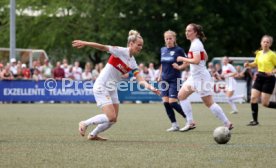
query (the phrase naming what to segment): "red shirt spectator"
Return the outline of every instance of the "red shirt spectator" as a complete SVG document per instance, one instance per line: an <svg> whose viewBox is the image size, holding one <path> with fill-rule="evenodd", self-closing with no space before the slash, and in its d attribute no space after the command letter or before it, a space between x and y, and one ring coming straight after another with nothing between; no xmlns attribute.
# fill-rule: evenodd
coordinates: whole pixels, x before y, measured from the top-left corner
<svg viewBox="0 0 276 168"><path fill-rule="evenodd" d="M26 66L26 64L22 64L22 78L25 79L30 79L31 77L31 73L30 68L29 70Z"/></svg>
<svg viewBox="0 0 276 168"><path fill-rule="evenodd" d="M64 69L62 69L60 65L61 65L60 62L57 62L56 66L53 71L53 75L54 79L58 80L62 80L60 79L65 78L65 74Z"/></svg>

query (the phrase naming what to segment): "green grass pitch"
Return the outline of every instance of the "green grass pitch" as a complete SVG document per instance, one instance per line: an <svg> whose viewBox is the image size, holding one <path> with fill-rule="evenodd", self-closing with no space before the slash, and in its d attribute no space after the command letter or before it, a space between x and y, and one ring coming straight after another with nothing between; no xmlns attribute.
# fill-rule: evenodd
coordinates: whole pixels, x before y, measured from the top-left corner
<svg viewBox="0 0 276 168"><path fill-rule="evenodd" d="M227 115L234 125L231 140L225 145L217 145L213 139L212 133L215 128L222 125L203 104L192 104L194 113L194 118L197 124L197 128L189 132L177 132L169 133L165 131L170 125L162 104L158 103L155 104L121 104L118 121L112 128L100 135L109 138L107 142L89 141L79 135L78 130L78 122L100 113L100 109L97 108L95 104L0 104L0 167L6 168L15 167L43 167L47 168L52 167L64 167L68 168L87 167L116 167L120 168L125 167L135 168L146 167L194 167L203 168L207 167L218 168L227 167L232 168L239 167L250 168L259 167L263 168L270 167L276 167L276 111L259 106L259 116L260 126L252 127L245 126L251 118L250 104L238 104L239 113L235 115L229 115L230 108L228 104L221 104ZM185 122L177 113L176 115L180 126L183 127ZM89 131L94 127L89 127Z"/></svg>

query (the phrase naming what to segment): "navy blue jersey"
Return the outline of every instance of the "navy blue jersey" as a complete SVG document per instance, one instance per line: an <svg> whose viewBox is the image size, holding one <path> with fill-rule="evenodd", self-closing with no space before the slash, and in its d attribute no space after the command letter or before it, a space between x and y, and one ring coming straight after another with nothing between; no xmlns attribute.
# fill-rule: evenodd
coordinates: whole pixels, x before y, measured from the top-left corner
<svg viewBox="0 0 276 168"><path fill-rule="evenodd" d="M178 56L181 56L186 57L186 54L184 53L184 49L180 47L176 46L171 48L163 47L161 49L161 59L162 71L161 76L162 80L176 80L181 77L181 72L178 70L174 68L173 68L172 64L174 63L183 64L176 61Z"/></svg>

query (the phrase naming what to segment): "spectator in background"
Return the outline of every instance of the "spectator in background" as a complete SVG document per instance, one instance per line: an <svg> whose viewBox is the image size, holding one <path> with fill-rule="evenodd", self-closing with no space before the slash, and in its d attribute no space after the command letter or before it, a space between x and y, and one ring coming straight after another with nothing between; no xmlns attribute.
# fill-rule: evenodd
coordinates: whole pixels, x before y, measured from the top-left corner
<svg viewBox="0 0 276 168"><path fill-rule="evenodd" d="M86 66L84 72L82 74L82 80L88 80L86 81L91 80L92 80L92 76L91 69L89 66Z"/></svg>
<svg viewBox="0 0 276 168"><path fill-rule="evenodd" d="M37 68L37 61L35 60L33 60L32 65L31 69L30 67L31 75L31 77L34 73L35 68Z"/></svg>
<svg viewBox="0 0 276 168"><path fill-rule="evenodd" d="M11 58L10 62L11 62L10 70L13 75L14 78L18 77L17 76L17 63L15 58Z"/></svg>
<svg viewBox="0 0 276 168"><path fill-rule="evenodd" d="M71 66L71 65L68 64L68 61L65 57L62 62L64 63L61 64L61 68L64 69L65 75L66 79L67 77L67 73L68 73Z"/></svg>
<svg viewBox="0 0 276 168"><path fill-rule="evenodd" d="M36 81L41 80L43 80L43 77L40 72L38 68L37 68L35 69L34 70L34 74L32 75L32 79Z"/></svg>
<svg viewBox="0 0 276 168"><path fill-rule="evenodd" d="M1 78L1 74L4 68L2 67L4 67L2 63L0 63L0 80Z"/></svg>
<svg viewBox="0 0 276 168"><path fill-rule="evenodd" d="M99 63L98 65L97 63L92 71L92 80L95 81L99 75L100 73L100 68Z"/></svg>
<svg viewBox="0 0 276 168"><path fill-rule="evenodd" d="M161 69L162 67L161 64L155 72L155 81L158 81L158 79L161 74Z"/></svg>
<svg viewBox="0 0 276 168"><path fill-rule="evenodd" d="M213 78L214 81L218 81L222 80L221 77L221 75L217 72L215 68L212 68L210 72L208 73L210 73L212 78Z"/></svg>
<svg viewBox="0 0 276 168"><path fill-rule="evenodd" d="M178 99L177 98L179 86L177 85L179 84L178 80L181 79L181 72L180 70L184 69L187 65L183 63L178 63L177 58L178 56L183 57L187 55L184 53L184 49L178 46L176 42L176 33L173 31L169 30L164 33L164 36L165 46L161 48L160 52L161 62L161 74L158 80L162 82L161 85L162 90L161 91L162 100L168 117L171 123L171 127L166 130L169 132L173 131L177 131L179 130L179 126L176 120L175 114L174 111L175 109L183 118L187 118L186 117L181 107L178 103Z"/></svg>
<svg viewBox="0 0 276 168"><path fill-rule="evenodd" d="M139 67L139 75L143 77L144 77L144 67L145 67L143 63L140 63L138 69Z"/></svg>
<svg viewBox="0 0 276 168"><path fill-rule="evenodd" d="M37 60L36 68L36 70L37 68L40 73L40 75L43 70L43 66L40 61L41 60Z"/></svg>
<svg viewBox="0 0 276 168"><path fill-rule="evenodd" d="M56 66L53 71L53 75L54 79L58 80L62 80L62 78L65 78L65 74L64 69L61 68L61 63L58 61L56 64Z"/></svg>
<svg viewBox="0 0 276 168"><path fill-rule="evenodd" d="M235 67L236 71L237 71L235 76L233 77L238 80L243 80L242 69L243 68L239 65L238 65Z"/></svg>
<svg viewBox="0 0 276 168"><path fill-rule="evenodd" d="M218 74L221 75L222 73L221 64L220 63L216 63L215 65L215 69Z"/></svg>
<svg viewBox="0 0 276 168"><path fill-rule="evenodd" d="M155 72L156 71L154 67L154 64L153 63L149 63L149 67L148 68L150 79L151 81L155 81L156 77Z"/></svg>
<svg viewBox="0 0 276 168"><path fill-rule="evenodd" d="M148 67L146 66L145 65L143 71L144 77L144 78L148 83L151 79L151 78Z"/></svg>
<svg viewBox="0 0 276 168"><path fill-rule="evenodd" d="M1 79L4 80L13 80L14 78L14 77L11 71L10 70L10 66L11 65L7 64L1 74Z"/></svg>
<svg viewBox="0 0 276 168"><path fill-rule="evenodd" d="M214 70L215 69L212 62L209 62L208 64L208 68L207 69L212 76L213 69Z"/></svg>
<svg viewBox="0 0 276 168"><path fill-rule="evenodd" d="M104 65L101 61L99 64L99 69L101 73L102 69L103 71Z"/></svg>
<svg viewBox="0 0 276 168"><path fill-rule="evenodd" d="M50 64L48 59L46 59L45 58L43 67L42 71L42 75L44 79L51 78L52 76L52 65Z"/></svg>
<svg viewBox="0 0 276 168"><path fill-rule="evenodd" d="M30 69L27 68L26 64L22 64L22 79L25 79L26 80L31 78L31 74Z"/></svg>
<svg viewBox="0 0 276 168"><path fill-rule="evenodd" d="M68 72L65 72L65 78L69 78L73 80L75 79L74 76L73 71L73 67L71 66L69 66L69 68Z"/></svg>
<svg viewBox="0 0 276 168"><path fill-rule="evenodd" d="M17 64L17 75L16 79L22 79L23 78L22 69L22 65L21 61L18 61Z"/></svg>
<svg viewBox="0 0 276 168"><path fill-rule="evenodd" d="M251 97L251 91L253 80L254 74L252 70L253 69L248 68L244 68L240 75L240 77L241 75L246 82L247 90L247 101L249 104Z"/></svg>
<svg viewBox="0 0 276 168"><path fill-rule="evenodd" d="M89 69L90 73L92 70L92 66L90 62L86 62L85 67L85 69Z"/></svg>
<svg viewBox="0 0 276 168"><path fill-rule="evenodd" d="M73 71L74 79L77 80L82 80L82 77L81 79L82 75L82 69L83 68L79 67L79 61L75 61L74 64Z"/></svg>

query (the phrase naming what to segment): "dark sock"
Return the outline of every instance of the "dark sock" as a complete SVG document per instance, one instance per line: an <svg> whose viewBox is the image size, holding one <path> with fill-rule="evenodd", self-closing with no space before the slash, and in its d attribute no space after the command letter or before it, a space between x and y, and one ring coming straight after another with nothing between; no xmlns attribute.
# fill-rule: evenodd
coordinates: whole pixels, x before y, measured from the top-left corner
<svg viewBox="0 0 276 168"><path fill-rule="evenodd" d="M185 118L186 118L186 116L181 107L177 102L172 102L174 103L170 103L171 107L173 108L181 115Z"/></svg>
<svg viewBox="0 0 276 168"><path fill-rule="evenodd" d="M253 120L257 122L258 120L258 103L251 103L251 107Z"/></svg>
<svg viewBox="0 0 276 168"><path fill-rule="evenodd" d="M170 104L171 103L166 102L162 103L164 104L167 114L171 122L171 123L176 122L175 114L174 113L173 109Z"/></svg>
<svg viewBox="0 0 276 168"><path fill-rule="evenodd" d="M271 108L272 108L276 109L276 102L269 102L269 103L268 107Z"/></svg>

